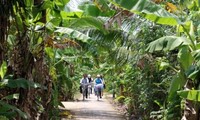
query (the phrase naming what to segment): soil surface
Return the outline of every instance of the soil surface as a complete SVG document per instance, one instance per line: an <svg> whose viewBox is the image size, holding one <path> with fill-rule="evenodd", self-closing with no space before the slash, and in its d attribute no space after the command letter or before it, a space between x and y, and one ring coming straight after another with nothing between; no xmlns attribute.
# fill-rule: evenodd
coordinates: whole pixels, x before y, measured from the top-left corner
<svg viewBox="0 0 200 120"><path fill-rule="evenodd" d="M89 98L84 101L82 100L82 96L79 95L78 100L76 97L76 101L66 102L62 102L65 107L65 109L69 110L72 114L72 118L70 119L64 118L61 120L125 120L125 119L122 114L120 114L118 110L116 110L108 100L110 96L107 94L106 94L98 101L97 102L97 97L93 94L91 94Z"/></svg>

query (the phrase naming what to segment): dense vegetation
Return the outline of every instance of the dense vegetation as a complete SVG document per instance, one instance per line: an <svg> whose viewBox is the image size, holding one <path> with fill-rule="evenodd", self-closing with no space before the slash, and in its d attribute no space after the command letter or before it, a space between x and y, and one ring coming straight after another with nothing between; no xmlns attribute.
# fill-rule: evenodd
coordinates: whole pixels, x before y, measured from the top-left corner
<svg viewBox="0 0 200 120"><path fill-rule="evenodd" d="M108 92L112 93L116 92L116 99L123 104L127 111L127 115L129 119L175 120L179 119L186 120L198 120L200 107L199 105L200 97L199 85L200 56L199 52L200 48L199 42L200 30L200 2L197 0L181 0L177 1L169 0L128 0L93 0L8 0L0 0L0 119L29 119L33 120L38 119L59 119L59 111L58 106L62 105L60 101L73 99L74 94L77 92L79 80L83 73L88 73L94 76L99 73L104 75Z"/></svg>

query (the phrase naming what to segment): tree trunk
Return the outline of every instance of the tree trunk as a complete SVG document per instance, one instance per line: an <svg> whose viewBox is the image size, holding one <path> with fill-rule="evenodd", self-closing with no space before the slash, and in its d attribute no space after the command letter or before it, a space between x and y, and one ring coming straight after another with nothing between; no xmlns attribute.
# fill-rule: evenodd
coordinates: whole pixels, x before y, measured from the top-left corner
<svg viewBox="0 0 200 120"><path fill-rule="evenodd" d="M25 6L24 7L23 1L17 2L19 1L14 1L0 0L0 64L1 66L3 60L8 60L9 62L8 66L10 71L9 72L10 74L14 74L14 78L24 78L30 81L37 82L48 88L46 90L42 89L35 89L31 88L27 89L20 88L16 89L7 89L2 92L1 90L0 94L0 98L2 95L2 97L12 93L19 93L19 100L10 102L11 103L17 105L18 108L23 111L27 113L29 117L29 120L34 120L38 118L39 107L38 103L42 104L45 110L44 111L40 116L41 120L48 119L50 110L52 105L49 104L51 100L51 95L52 85L51 78L49 74L49 71L45 62L44 45L44 40L41 44L41 49L38 53L38 55L34 56L30 51L30 38L27 31L27 27L23 22L23 30L18 29L18 24L15 26L17 30L15 35L17 36L15 41L15 45L12 49L12 51L9 51L12 56L8 56L7 53L7 41L8 31L10 24L9 17L10 19L11 15L14 20L15 16L17 15L11 14L17 12L21 17L22 21L26 20L25 19L23 15L20 14L24 12L23 10ZM46 23L46 12L44 9L42 12L42 16L43 16L40 20L41 22ZM34 3L36 5L40 4L44 1L42 0L35 0ZM16 3L18 4L14 12L13 7ZM20 120L21 119L22 119L19 115L16 119ZM18 20L15 20L14 24Z"/></svg>
<svg viewBox="0 0 200 120"><path fill-rule="evenodd" d="M50 103L51 99L52 86L52 82L51 77L50 77L48 68L45 62L45 52L44 54L45 42L46 36L45 36L42 43L41 42L41 47L42 47L41 51L39 51L38 57L36 59L36 73L39 73L36 75L38 75L42 78L39 78L43 80L39 81L38 82L47 87L47 90L40 91L40 93L42 97L42 104L44 108L44 110L41 114L39 118L39 119L43 120L45 119L49 119L49 111L51 110L52 106ZM40 20L40 22L46 23L46 10L43 10L42 12L42 16L43 16ZM42 0L34 0L34 5L38 5L42 3L44 1ZM45 33L45 28L44 31Z"/></svg>
<svg viewBox="0 0 200 120"><path fill-rule="evenodd" d="M36 54L32 55L32 54L29 50L30 38L28 38L26 25L23 25L25 30L21 31L18 30L18 36L16 40L16 45L13 52L14 52L14 62L13 69L15 72L15 77L18 78L26 78L27 80L39 83L44 86L47 87L47 90L41 89L31 89L33 88L27 89L23 89L21 88L18 90L20 94L18 105L20 109L28 114L30 120L34 120L38 118L38 113L43 111L39 111L39 107L37 102L41 103L44 109L43 113L40 116L41 120L48 119L49 115L50 106L51 94L51 88L52 90L51 83L51 79L48 70L47 66L46 68L44 49L44 40L45 38L43 36L43 42L38 46L40 47ZM43 16L41 20L41 22L45 23L46 21L46 16L45 11L42 11ZM33 2L36 4L41 4L43 0L37 0ZM23 21L23 16L22 19Z"/></svg>
<svg viewBox="0 0 200 120"><path fill-rule="evenodd" d="M8 34L9 22L9 7L10 7L7 0L0 0L0 65L1 65L3 60L6 60L5 55L6 57L7 48L6 39Z"/></svg>

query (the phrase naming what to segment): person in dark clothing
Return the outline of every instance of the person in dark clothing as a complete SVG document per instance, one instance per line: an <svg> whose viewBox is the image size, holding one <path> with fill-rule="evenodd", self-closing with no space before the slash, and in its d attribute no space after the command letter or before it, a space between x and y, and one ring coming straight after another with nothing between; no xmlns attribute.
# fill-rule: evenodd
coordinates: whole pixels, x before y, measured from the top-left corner
<svg viewBox="0 0 200 120"><path fill-rule="evenodd" d="M92 95L93 82L93 79L89 73L88 78L90 84L89 88Z"/></svg>

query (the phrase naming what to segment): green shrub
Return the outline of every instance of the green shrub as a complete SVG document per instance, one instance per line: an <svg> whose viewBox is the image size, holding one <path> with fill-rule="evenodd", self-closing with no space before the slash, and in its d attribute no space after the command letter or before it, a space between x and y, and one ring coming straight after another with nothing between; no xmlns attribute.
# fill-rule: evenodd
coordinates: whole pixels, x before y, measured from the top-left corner
<svg viewBox="0 0 200 120"><path fill-rule="evenodd" d="M120 103L124 103L125 97L126 96L118 96L115 100L115 101Z"/></svg>

